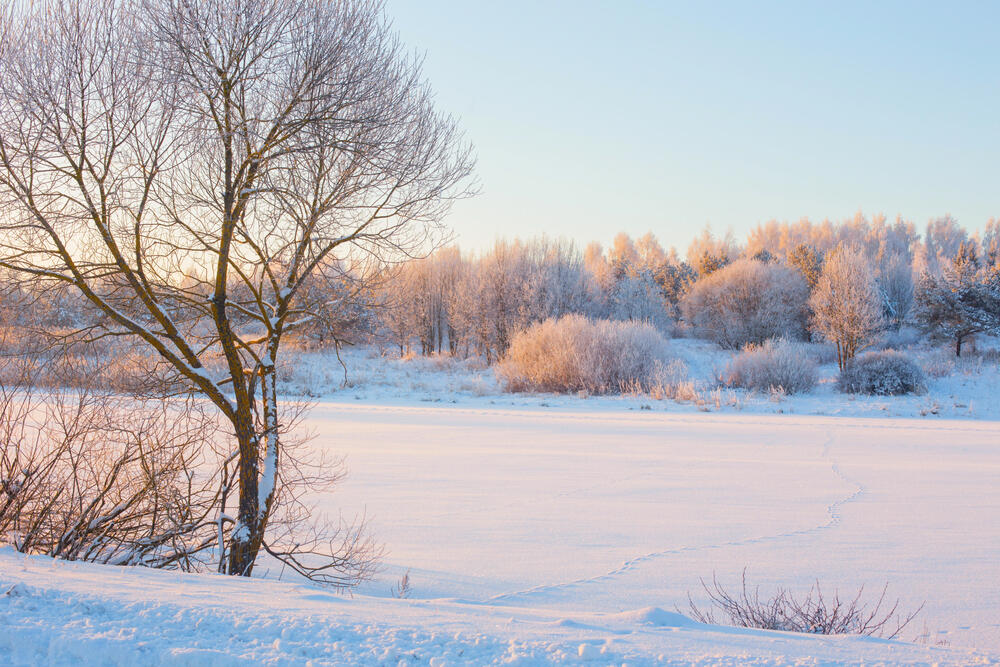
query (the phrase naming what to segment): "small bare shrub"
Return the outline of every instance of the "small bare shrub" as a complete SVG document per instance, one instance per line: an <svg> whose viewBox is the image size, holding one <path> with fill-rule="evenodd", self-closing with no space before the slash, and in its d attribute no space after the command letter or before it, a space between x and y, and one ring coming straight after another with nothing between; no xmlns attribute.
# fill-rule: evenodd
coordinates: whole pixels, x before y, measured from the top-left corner
<svg viewBox="0 0 1000 667"><path fill-rule="evenodd" d="M454 370L460 363L460 359L446 352L436 352L428 355L424 355L408 354L400 359L407 363L420 372L441 372Z"/></svg>
<svg viewBox="0 0 1000 667"><path fill-rule="evenodd" d="M920 333L917 329L906 327L898 329L890 329L883 332L875 344L877 349L901 349L910 347L919 343L921 339Z"/></svg>
<svg viewBox="0 0 1000 667"><path fill-rule="evenodd" d="M781 339L775 340L771 339L760 345L749 345L729 363L725 373L724 382L727 386L766 391L770 391L779 389L788 394L806 392L812 389L817 383L816 363L806 349L801 345Z"/></svg>
<svg viewBox="0 0 1000 667"><path fill-rule="evenodd" d="M459 382L456 387L457 391L471 394L478 397L486 396L496 393L496 386L481 375L477 375L473 377Z"/></svg>
<svg viewBox="0 0 1000 667"><path fill-rule="evenodd" d="M587 319L578 315L568 315L556 320L550 319L535 325L515 336L506 355L497 366L495 373L509 391L584 392L599 394L637 389L646 390L655 382L657 369L666 361L666 341L654 327L645 323Z"/></svg>
<svg viewBox="0 0 1000 667"><path fill-rule="evenodd" d="M697 391L693 382L689 380L689 372L687 364L681 359L674 358L658 364L654 374L654 378L648 389L649 396L656 400L664 400L669 399L681 401L693 400L697 395Z"/></svg>
<svg viewBox="0 0 1000 667"><path fill-rule="evenodd" d="M863 585L853 596L842 599L836 590L831 598L824 595L817 580L802 599L781 587L770 597L761 597L759 587L749 590L744 569L740 591L733 592L724 588L713 575L711 587L702 579L702 585L709 598L711 607L702 611L688 594L691 616L700 623L717 624L715 612L721 612L721 622L732 626L815 634L848 634L874 636L889 639L896 638L922 610L923 605L908 613L900 611L898 599L890 604L886 597L888 583L884 586L877 597L867 601L863 600L864 590Z"/></svg>
<svg viewBox="0 0 1000 667"><path fill-rule="evenodd" d="M410 574L407 570L391 590L393 597L400 599L408 599L412 591L411 588Z"/></svg>
<svg viewBox="0 0 1000 667"><path fill-rule="evenodd" d="M920 369L908 356L893 350L867 352L851 360L838 377L838 387L842 392L875 395L900 395L924 392L926 384L924 374Z"/></svg>

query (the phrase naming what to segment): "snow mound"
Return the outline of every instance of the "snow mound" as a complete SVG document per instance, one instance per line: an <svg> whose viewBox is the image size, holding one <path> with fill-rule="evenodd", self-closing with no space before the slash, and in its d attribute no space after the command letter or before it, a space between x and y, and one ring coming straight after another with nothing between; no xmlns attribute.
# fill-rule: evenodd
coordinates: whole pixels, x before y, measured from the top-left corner
<svg viewBox="0 0 1000 667"><path fill-rule="evenodd" d="M702 625L680 613L666 611L658 607L647 607L639 609L622 612L612 617L617 620L628 623L646 625L657 627L685 628Z"/></svg>

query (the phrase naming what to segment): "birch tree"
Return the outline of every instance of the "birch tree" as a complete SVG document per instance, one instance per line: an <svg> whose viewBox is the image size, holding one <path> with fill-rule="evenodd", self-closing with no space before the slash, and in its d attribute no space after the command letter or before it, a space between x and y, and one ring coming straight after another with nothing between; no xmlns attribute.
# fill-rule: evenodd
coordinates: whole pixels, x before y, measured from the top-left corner
<svg viewBox="0 0 1000 667"><path fill-rule="evenodd" d="M74 332L82 340L121 335L144 341L186 388L211 402L235 435L235 517L224 496L219 511L221 571L249 577L260 550L268 548L267 527L281 480L283 426L274 371L286 336L330 309L323 290L302 288L353 258L373 258L380 264L432 245L451 200L464 194L472 162L452 119L435 111L417 60L400 45L378 2L366 0L37 0L0 9L0 265L26 282L69 286L100 315Z"/></svg>

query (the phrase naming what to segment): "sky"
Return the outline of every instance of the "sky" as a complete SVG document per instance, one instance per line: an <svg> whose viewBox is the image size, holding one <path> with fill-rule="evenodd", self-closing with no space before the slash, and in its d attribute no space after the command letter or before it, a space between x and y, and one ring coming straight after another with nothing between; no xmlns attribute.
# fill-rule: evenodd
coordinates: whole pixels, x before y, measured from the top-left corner
<svg viewBox="0 0 1000 667"><path fill-rule="evenodd" d="M403 41L420 53L439 108L454 115L475 149L480 195L457 203L447 221L463 249L483 248L499 237L547 235L608 243L619 230L637 236L651 230L664 245L683 249L707 223L718 234L730 229L741 239L757 224L768 220L847 219L859 211L905 217L922 229L929 219L949 213L972 231L1000 213L1000 58L994 32L1000 21L1000 3L840 2L785 2L527 1L387 0L386 9Z"/></svg>

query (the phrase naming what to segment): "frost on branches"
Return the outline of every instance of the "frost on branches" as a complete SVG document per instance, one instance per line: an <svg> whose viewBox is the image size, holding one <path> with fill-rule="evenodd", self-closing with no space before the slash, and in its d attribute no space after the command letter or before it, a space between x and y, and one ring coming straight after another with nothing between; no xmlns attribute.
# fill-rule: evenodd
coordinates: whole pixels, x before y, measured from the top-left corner
<svg viewBox="0 0 1000 667"><path fill-rule="evenodd" d="M974 243L963 242L954 258L946 262L938 276L926 271L920 278L915 293L914 317L924 332L935 338L953 341L956 356L961 357L963 343L976 334L981 333L993 335L1000 334L1000 267L994 264L983 265L980 261Z"/></svg>

